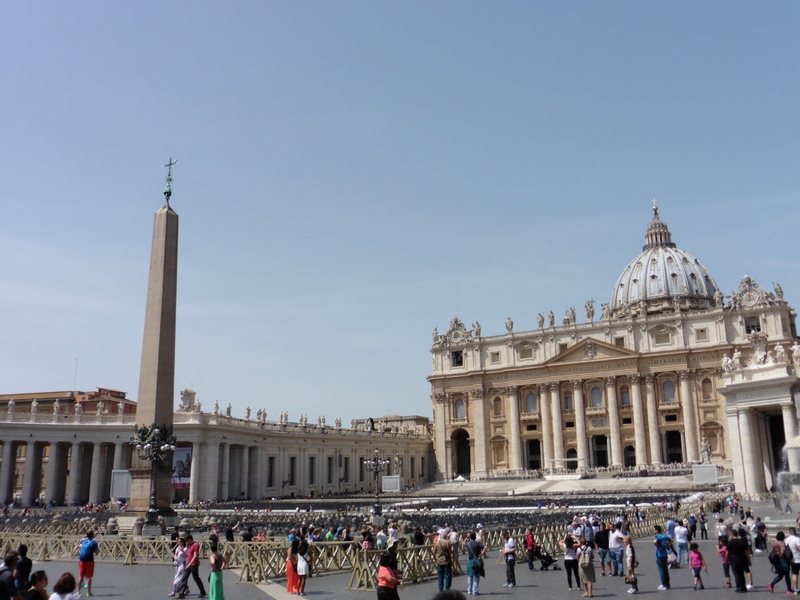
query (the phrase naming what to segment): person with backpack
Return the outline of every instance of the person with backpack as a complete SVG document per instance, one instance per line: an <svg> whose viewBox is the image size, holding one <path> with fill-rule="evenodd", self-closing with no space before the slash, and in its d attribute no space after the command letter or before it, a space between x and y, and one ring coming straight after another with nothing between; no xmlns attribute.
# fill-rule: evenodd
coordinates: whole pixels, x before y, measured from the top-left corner
<svg viewBox="0 0 800 600"><path fill-rule="evenodd" d="M578 558L578 562L580 574L580 580L584 590L583 597L593 597L593 585L596 581L596 575L593 561L594 553L593 548L589 545L584 537L581 537L579 541L579 548L576 553Z"/></svg>
<svg viewBox="0 0 800 600"><path fill-rule="evenodd" d="M2 566L0 566L0 600L22 600L22 596L16 587L13 574L18 562L19 556L17 552L12 551L5 554Z"/></svg>
<svg viewBox="0 0 800 600"><path fill-rule="evenodd" d="M485 550L483 543L477 540L475 531L469 533L469 541L464 545L468 555L467 570L468 588L467 595L479 595L479 587L480 577L485 575L483 564L483 557Z"/></svg>
<svg viewBox="0 0 800 600"><path fill-rule="evenodd" d="M776 576L768 586L770 593L774 593L774 586L784 578L787 589L787 593L793 593L790 576L790 559L787 555L788 550L784 541L786 536L782 531L778 531L775 536L775 540L772 545L771 550L768 556L769 561L772 566Z"/></svg>
<svg viewBox="0 0 800 600"><path fill-rule="evenodd" d="M86 537L80 541L78 545L79 553L79 577L78 588L80 591L86 579L87 596L92 596L92 581L94 574L94 555L99 552L99 547L96 541L93 539L95 534L93 530L89 530L86 534Z"/></svg>

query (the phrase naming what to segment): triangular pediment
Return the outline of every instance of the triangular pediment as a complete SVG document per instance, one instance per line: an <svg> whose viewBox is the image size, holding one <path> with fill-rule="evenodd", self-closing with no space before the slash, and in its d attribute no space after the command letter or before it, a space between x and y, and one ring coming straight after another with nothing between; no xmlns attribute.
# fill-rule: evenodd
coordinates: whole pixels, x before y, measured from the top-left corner
<svg viewBox="0 0 800 600"><path fill-rule="evenodd" d="M596 339L588 338L577 343L565 351L546 361L545 365L550 366L562 364L595 361L602 360L636 358L639 357L637 353L628 349L618 347Z"/></svg>

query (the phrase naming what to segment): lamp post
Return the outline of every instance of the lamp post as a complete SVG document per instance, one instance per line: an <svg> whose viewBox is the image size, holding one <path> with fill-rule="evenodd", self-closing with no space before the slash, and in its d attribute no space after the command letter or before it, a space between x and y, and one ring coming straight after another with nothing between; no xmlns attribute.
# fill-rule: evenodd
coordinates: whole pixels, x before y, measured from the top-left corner
<svg viewBox="0 0 800 600"><path fill-rule="evenodd" d="M151 474L150 499L146 522L147 525L154 525L158 523L158 515L156 481L157 464L167 457L169 452L175 451L177 438L173 435L173 427L166 425L158 425L154 422L151 426L134 427L134 435L130 437L130 445L137 451L139 459L151 463Z"/></svg>
<svg viewBox="0 0 800 600"><path fill-rule="evenodd" d="M375 499L373 508L375 516L381 516L382 512L382 508L379 497L379 476L380 472L386 469L390 461L387 459L380 459L379 455L379 451L376 447L374 457L370 459L364 459L363 463L366 468L372 470L374 474L375 486Z"/></svg>

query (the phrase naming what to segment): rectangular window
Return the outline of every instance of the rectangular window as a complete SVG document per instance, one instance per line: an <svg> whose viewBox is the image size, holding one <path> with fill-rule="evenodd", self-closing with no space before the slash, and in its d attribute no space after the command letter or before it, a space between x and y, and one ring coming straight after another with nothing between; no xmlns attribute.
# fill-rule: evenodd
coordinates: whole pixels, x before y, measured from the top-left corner
<svg viewBox="0 0 800 600"><path fill-rule="evenodd" d="M621 404L623 407L627 407L631 406L630 390L626 389L621 390Z"/></svg>
<svg viewBox="0 0 800 600"><path fill-rule="evenodd" d="M275 458L274 456L269 456L267 460L267 487L270 488L274 487Z"/></svg>
<svg viewBox="0 0 800 600"><path fill-rule="evenodd" d="M668 422L677 422L678 418L679 417L675 414L671 414L669 415L665 415L665 421Z"/></svg>
<svg viewBox="0 0 800 600"><path fill-rule="evenodd" d="M297 457L289 457L289 485L293 487L296 486L296 475Z"/></svg>
<svg viewBox="0 0 800 600"><path fill-rule="evenodd" d="M343 478L344 482L349 483L350 481L350 457L344 457Z"/></svg>
<svg viewBox="0 0 800 600"><path fill-rule="evenodd" d="M696 330L696 338L698 342L703 342L708 341L708 329L704 328L701 328Z"/></svg>
<svg viewBox="0 0 800 600"><path fill-rule="evenodd" d="M655 345L669 345L671 340L669 332L658 332L654 334Z"/></svg>
<svg viewBox="0 0 800 600"><path fill-rule="evenodd" d="M614 338L614 345L617 347L621 348L625 348L625 338L623 337L618 337Z"/></svg>
<svg viewBox="0 0 800 600"><path fill-rule="evenodd" d="M499 364L500 362L500 352L491 352L490 355L490 360L492 364Z"/></svg>
<svg viewBox="0 0 800 600"><path fill-rule="evenodd" d="M329 485L333 483L334 469L334 457L330 456L327 459L327 484Z"/></svg>
<svg viewBox="0 0 800 600"><path fill-rule="evenodd" d="M575 423L572 421L566 421L565 426L566 428L571 429L575 427Z"/></svg>
<svg viewBox="0 0 800 600"><path fill-rule="evenodd" d="M746 333L748 334L761 332L760 318L756 316L757 317L750 317L746 318L745 325Z"/></svg>
<svg viewBox="0 0 800 600"><path fill-rule="evenodd" d="M523 347L520 351L520 358L523 359L531 359L533 356L533 349L530 347Z"/></svg>
<svg viewBox="0 0 800 600"><path fill-rule="evenodd" d="M315 485L315 477L316 457L312 456L309 458L308 471L308 481L309 485Z"/></svg>
<svg viewBox="0 0 800 600"><path fill-rule="evenodd" d="M629 417L624 417L622 420L622 424L624 425L628 425L632 424L632 419Z"/></svg>
<svg viewBox="0 0 800 600"><path fill-rule="evenodd" d="M463 351L452 351L451 354L451 367L463 367Z"/></svg>
<svg viewBox="0 0 800 600"><path fill-rule="evenodd" d="M566 352L569 347L570 346L566 343L560 343L558 346L559 350L557 351L560 353Z"/></svg>
<svg viewBox="0 0 800 600"><path fill-rule="evenodd" d="M538 428L536 424L531 424L533 425L527 425L526 428L527 431L536 431Z"/></svg>

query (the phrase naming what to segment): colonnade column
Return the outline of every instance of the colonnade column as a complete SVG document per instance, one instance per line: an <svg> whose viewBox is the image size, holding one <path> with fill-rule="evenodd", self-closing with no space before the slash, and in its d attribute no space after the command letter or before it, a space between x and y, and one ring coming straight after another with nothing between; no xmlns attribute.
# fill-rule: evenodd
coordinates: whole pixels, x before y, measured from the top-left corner
<svg viewBox="0 0 800 600"><path fill-rule="evenodd" d="M756 460L760 453L757 453L753 435L753 427L752 423L753 415L749 409L740 409L738 416L741 451L744 458L743 462L745 481L744 493L757 493L764 490L759 489L758 481L759 481L757 466L761 464L759 460Z"/></svg>
<svg viewBox="0 0 800 600"><path fill-rule="evenodd" d="M553 428L553 459L564 459L563 428L560 395L560 383L556 382L550 385L550 398L552 414ZM560 468L565 466L562 460L556 466Z"/></svg>
<svg viewBox="0 0 800 600"><path fill-rule="evenodd" d="M435 459L438 463L434 468L434 474L439 471L443 480L448 482L450 473L450 463L446 445L446 436L447 426L445 408L446 395L443 393L437 393L432 395L434 414L434 425L437 430L434 440L435 447L434 452Z"/></svg>
<svg viewBox="0 0 800 600"><path fill-rule="evenodd" d="M249 495L250 467L249 447L245 445L246 446L242 446L241 471L241 484L237 494L237 498L241 497L243 492L246 499Z"/></svg>
<svg viewBox="0 0 800 600"><path fill-rule="evenodd" d="M42 462L41 458L42 448L41 444L34 442L28 442L26 449L26 455L23 476L21 499L22 504L28 506L33 504L34 499L38 497L40 493L41 477L41 466Z"/></svg>
<svg viewBox="0 0 800 600"><path fill-rule="evenodd" d="M617 402L616 385L616 381L615 377L609 377L605 379L608 405L608 412L610 425L611 467L623 466L623 462L621 444L619 410Z"/></svg>
<svg viewBox="0 0 800 600"><path fill-rule="evenodd" d="M785 439L787 443L797 437L797 425L796 412L793 404L786 404L782 405L782 413ZM787 458L789 471L795 473L800 472L800 457L798 457L798 450L794 448L785 447Z"/></svg>
<svg viewBox="0 0 800 600"><path fill-rule="evenodd" d="M641 379L641 375L635 374L630 376L631 403L633 407L635 439L636 466L642 466L648 464L647 455L647 447L646 432L640 385Z"/></svg>
<svg viewBox="0 0 800 600"><path fill-rule="evenodd" d="M12 441L7 440L3 444L2 464L0 466L0 503L7 504L12 496L11 487L11 480L14 470L14 466L16 462L16 449L17 443Z"/></svg>
<svg viewBox="0 0 800 600"><path fill-rule="evenodd" d="M645 375L646 398L650 453L650 462L653 464L658 464L663 462L660 437L658 412L656 402L654 384L655 379L653 375Z"/></svg>
<svg viewBox="0 0 800 600"><path fill-rule="evenodd" d="M71 446L70 455L69 477L68 490L68 499L70 504L73 505L83 500L79 497L81 488L82 458L81 446L80 442L73 442Z"/></svg>
<svg viewBox="0 0 800 600"><path fill-rule="evenodd" d="M519 411L518 392L517 387L509 387L505 389L507 402L509 409L508 413L510 420L510 454L509 466L511 470L518 470L522 468L521 460L520 415Z"/></svg>
<svg viewBox="0 0 800 600"><path fill-rule="evenodd" d="M548 392L548 386L543 385L538 388L539 404L541 412L542 444L541 448L542 458L542 469L546 469L551 466L549 461L553 458L553 444L550 400Z"/></svg>
<svg viewBox="0 0 800 600"><path fill-rule="evenodd" d="M205 497L199 500L210 499L214 500L219 499L219 486L220 488L219 474L220 446L216 443L206 441L204 450L202 450L205 482L203 487Z"/></svg>
<svg viewBox="0 0 800 600"><path fill-rule="evenodd" d="M123 470L127 468L127 462L125 459L125 454L126 447L130 447L130 445L124 442L116 442L115 445L113 468L115 470Z"/></svg>
<svg viewBox="0 0 800 600"><path fill-rule="evenodd" d="M101 485L102 463L102 444L96 441L93 445L92 461L90 481L89 498L89 503L99 503L101 500Z"/></svg>
<svg viewBox="0 0 800 600"><path fill-rule="evenodd" d="M488 471L487 466L486 432L487 430L485 404L485 398L486 392L482 389L476 389L470 391L474 413L474 421L473 438L475 442L474 459L473 468L478 476L486 476Z"/></svg>
<svg viewBox="0 0 800 600"><path fill-rule="evenodd" d="M697 415L694 398L689 379L692 371L685 370L678 372L680 387L682 409L687 451L687 457L689 462L695 462L700 459L699 454L698 432Z"/></svg>
<svg viewBox="0 0 800 600"><path fill-rule="evenodd" d="M252 455L251 460L251 475L249 479L249 486L247 495L255 500L260 499L263 495L261 492L261 482L262 478L261 473L262 454L259 447L255 446L251 450ZM320 462L318 456L315 462L316 471L315 476L316 486L319 482L319 468Z"/></svg>
<svg viewBox="0 0 800 600"><path fill-rule="evenodd" d="M230 470L230 443L221 443L222 457L220 468L221 481L220 484L220 496L218 499L225 502L230 496L230 478L229 474Z"/></svg>
<svg viewBox="0 0 800 600"><path fill-rule="evenodd" d="M200 498L199 490L200 484L201 446L200 442L192 442L192 451L190 471L189 502L193 503L197 502Z"/></svg>
<svg viewBox="0 0 800 600"><path fill-rule="evenodd" d="M579 469L583 470L589 466L588 455L588 448L586 432L586 426L585 409L583 393L583 382L578 379L573 382L573 396L575 415L577 442L577 452Z"/></svg>
<svg viewBox="0 0 800 600"><path fill-rule="evenodd" d="M48 504L56 500L57 488L58 483L61 478L61 445L57 442L52 442L50 445L46 475L45 488L45 503Z"/></svg>

